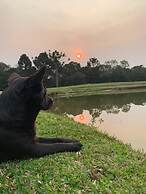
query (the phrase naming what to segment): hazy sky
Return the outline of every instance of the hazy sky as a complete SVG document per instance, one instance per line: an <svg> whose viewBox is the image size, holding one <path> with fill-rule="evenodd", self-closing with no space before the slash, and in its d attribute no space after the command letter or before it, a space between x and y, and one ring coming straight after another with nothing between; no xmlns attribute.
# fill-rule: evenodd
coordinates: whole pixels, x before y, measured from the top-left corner
<svg viewBox="0 0 146 194"><path fill-rule="evenodd" d="M57 49L61 51L65 51L68 56L72 59L74 59L75 52L79 50L84 57L80 60L82 64L90 57L94 56L98 58L102 61L113 58L114 59L127 59L132 66L142 64L146 67L146 0L0 0L0 61L2 61L12 65L16 64L20 55L26 53L31 57L37 55L41 52L51 49Z"/></svg>

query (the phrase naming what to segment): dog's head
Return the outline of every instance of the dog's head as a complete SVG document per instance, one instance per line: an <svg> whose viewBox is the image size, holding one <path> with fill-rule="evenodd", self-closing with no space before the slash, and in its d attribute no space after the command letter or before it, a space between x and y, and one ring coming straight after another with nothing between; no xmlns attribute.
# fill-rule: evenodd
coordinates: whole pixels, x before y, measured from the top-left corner
<svg viewBox="0 0 146 194"><path fill-rule="evenodd" d="M43 85L43 79L46 69L46 68L44 65L38 72L33 75L29 77L22 77L19 75L15 73L14 73L9 77L8 82L8 87L7 91L9 91L12 95L13 93L13 98L17 97L17 100L25 102L28 106L38 110L45 110L49 109L52 105L53 103L52 99L48 97L47 92Z"/></svg>

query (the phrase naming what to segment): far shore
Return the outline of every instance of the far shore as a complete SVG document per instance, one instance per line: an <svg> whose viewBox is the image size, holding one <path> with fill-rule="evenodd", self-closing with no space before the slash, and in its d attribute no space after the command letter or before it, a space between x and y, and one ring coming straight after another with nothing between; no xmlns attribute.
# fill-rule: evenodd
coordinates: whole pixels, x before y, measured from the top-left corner
<svg viewBox="0 0 146 194"><path fill-rule="evenodd" d="M49 94L54 97L73 97L78 96L97 95L117 94L126 93L133 93L142 92L146 92L146 81L139 81L135 82L122 82L104 83L86 84L81 85L69 86L60 87L48 88L48 94Z"/></svg>

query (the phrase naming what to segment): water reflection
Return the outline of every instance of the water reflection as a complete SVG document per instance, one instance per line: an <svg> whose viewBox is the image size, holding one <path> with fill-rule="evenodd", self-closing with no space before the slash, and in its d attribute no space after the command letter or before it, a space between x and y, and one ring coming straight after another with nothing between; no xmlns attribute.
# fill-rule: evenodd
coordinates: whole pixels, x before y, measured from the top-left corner
<svg viewBox="0 0 146 194"><path fill-rule="evenodd" d="M80 114L76 115L66 114L69 118L71 118L76 122L88 125L93 125L93 118L91 114L90 114L88 110L82 110L84 111Z"/></svg>
<svg viewBox="0 0 146 194"><path fill-rule="evenodd" d="M55 99L55 105L52 110L57 113L61 114L66 112L74 115L80 114L83 110L89 110L90 114L91 114L96 117L100 115L103 110L104 110L108 113L115 113L115 114L119 113L120 109L123 112L127 112L130 110L131 106L131 104L139 105L143 105L144 106L146 102L146 93L137 93L133 94L127 94L109 95L89 96L78 97L66 98L61 98Z"/></svg>
<svg viewBox="0 0 146 194"><path fill-rule="evenodd" d="M144 149L146 152L146 143L145 139L146 133L146 118L145 120L146 114L146 93L138 93L134 94L128 94L112 95L92 96L65 98L55 99L55 106L53 110L56 113L62 114L67 113L68 115L72 115L72 117L75 121L84 123L85 124L93 125L97 127L101 130L106 132L113 136L115 136L123 141L127 143L131 143L134 148L139 149Z"/></svg>

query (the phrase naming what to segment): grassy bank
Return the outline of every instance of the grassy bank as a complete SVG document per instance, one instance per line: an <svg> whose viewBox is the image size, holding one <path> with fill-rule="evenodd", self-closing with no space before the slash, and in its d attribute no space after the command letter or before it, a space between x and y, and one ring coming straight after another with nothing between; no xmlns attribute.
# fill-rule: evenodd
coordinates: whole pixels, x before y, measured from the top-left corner
<svg viewBox="0 0 146 194"><path fill-rule="evenodd" d="M39 134L43 136L61 136L80 139L83 145L83 150L79 153L65 153L57 154L34 160L16 162L4 164L0 164L0 193L27 193L31 194L38 193L42 194L55 193L79 193L77 194L86 193L122 193L126 194L127 193L138 194L146 193L146 155L132 150L130 146L122 144L122 143L99 132L95 129L87 126L76 123L67 118L44 112L39 115L37 122L37 126L39 129Z"/></svg>
<svg viewBox="0 0 146 194"><path fill-rule="evenodd" d="M50 94L54 96L64 97L77 96L92 95L109 94L113 94L128 93L145 92L146 92L146 81L140 81L138 82L125 82L107 83L89 84L80 85L74 86L61 87L55 88L50 88L48 89L48 93L52 93Z"/></svg>

